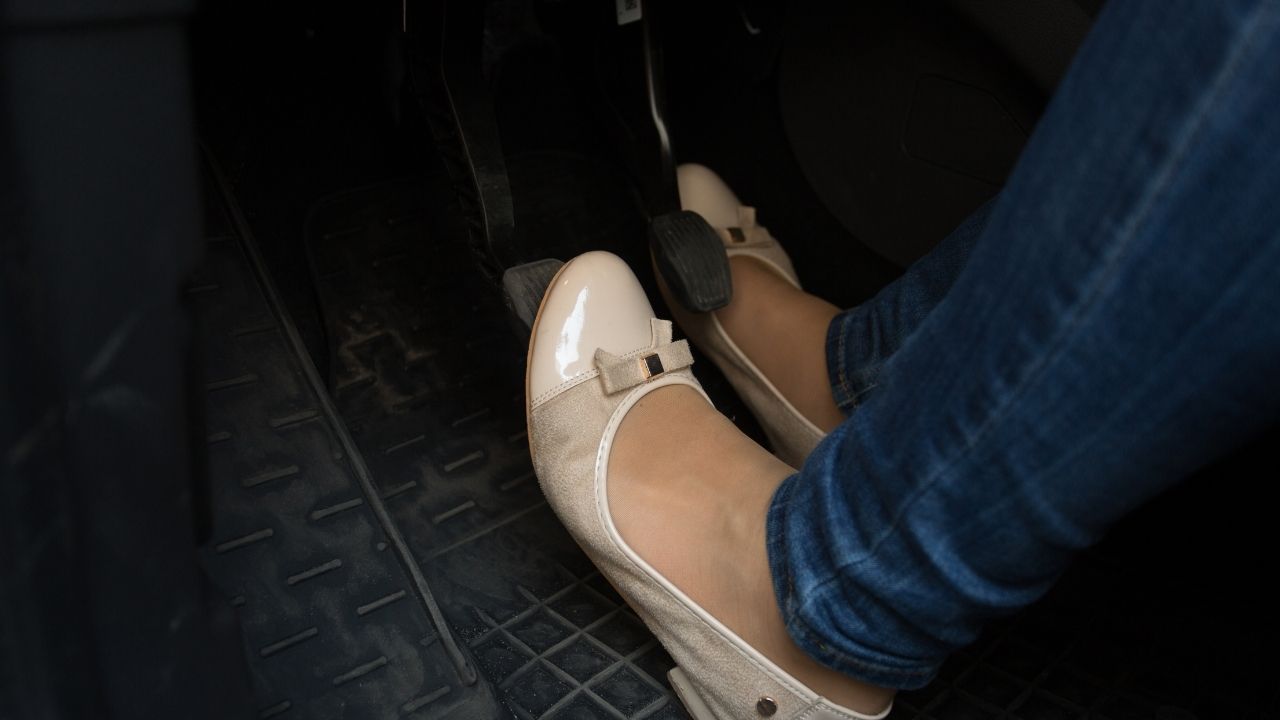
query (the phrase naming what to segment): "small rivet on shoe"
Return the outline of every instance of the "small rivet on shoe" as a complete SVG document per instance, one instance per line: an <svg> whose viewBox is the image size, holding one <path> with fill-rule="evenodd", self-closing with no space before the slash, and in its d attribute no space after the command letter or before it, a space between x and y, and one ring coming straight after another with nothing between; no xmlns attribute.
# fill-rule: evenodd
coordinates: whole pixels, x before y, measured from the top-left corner
<svg viewBox="0 0 1280 720"><path fill-rule="evenodd" d="M757 710L760 715L764 717L769 717L775 714L777 710L777 704L775 700L768 696L762 696L757 702Z"/></svg>

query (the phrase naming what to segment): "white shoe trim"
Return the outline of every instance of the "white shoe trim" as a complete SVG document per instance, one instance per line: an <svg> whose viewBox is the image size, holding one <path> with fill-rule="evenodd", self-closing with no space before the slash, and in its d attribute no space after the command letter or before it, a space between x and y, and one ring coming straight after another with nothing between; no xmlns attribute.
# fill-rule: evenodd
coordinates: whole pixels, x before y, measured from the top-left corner
<svg viewBox="0 0 1280 720"><path fill-rule="evenodd" d="M536 410L538 407L562 393L588 380L598 377L600 373L598 369L592 370L580 373L569 379L549 389L545 392L531 400L530 410Z"/></svg>
<svg viewBox="0 0 1280 720"><path fill-rule="evenodd" d="M737 360L742 363L763 387L767 390L783 404L784 408L802 423L804 427L820 439L824 438L827 434L801 413L795 407L758 368L729 336L713 311L710 315L712 329L729 349Z"/></svg>
<svg viewBox="0 0 1280 720"><path fill-rule="evenodd" d="M797 278L771 259L755 252L752 248L732 247L726 245L726 256L730 258L739 256L746 257L766 266L796 289L803 290Z"/></svg>

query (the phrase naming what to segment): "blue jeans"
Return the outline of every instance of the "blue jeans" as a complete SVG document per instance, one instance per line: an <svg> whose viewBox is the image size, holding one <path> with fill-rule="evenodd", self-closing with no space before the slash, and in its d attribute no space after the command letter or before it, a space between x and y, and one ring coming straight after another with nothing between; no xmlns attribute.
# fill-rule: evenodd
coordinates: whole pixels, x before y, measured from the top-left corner
<svg viewBox="0 0 1280 720"><path fill-rule="evenodd" d="M927 684L948 654L974 640L986 620L1023 608L1045 593L1078 551L1097 541L1118 518L1280 417L1280 3L1273 0L1129 0L1108 4L1045 113L1002 194L868 304L839 315L829 329L828 360L834 396L849 416L777 491L768 514L769 554L777 597L792 638L821 663L875 684L910 690Z"/></svg>

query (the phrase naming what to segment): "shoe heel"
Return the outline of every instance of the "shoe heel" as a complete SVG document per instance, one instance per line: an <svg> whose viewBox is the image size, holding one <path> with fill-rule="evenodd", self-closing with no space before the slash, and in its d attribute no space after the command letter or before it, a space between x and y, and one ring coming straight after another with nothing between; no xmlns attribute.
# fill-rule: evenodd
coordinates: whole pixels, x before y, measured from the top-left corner
<svg viewBox="0 0 1280 720"><path fill-rule="evenodd" d="M688 712L694 720L718 720L700 696L685 672L677 666L672 669L666 674L677 695Z"/></svg>
<svg viewBox="0 0 1280 720"><path fill-rule="evenodd" d="M732 298L732 285L728 258L721 238L702 216L690 211L679 211L654 217L649 228L650 243L656 265L668 289L675 298L685 309L700 313L708 312L726 306Z"/></svg>

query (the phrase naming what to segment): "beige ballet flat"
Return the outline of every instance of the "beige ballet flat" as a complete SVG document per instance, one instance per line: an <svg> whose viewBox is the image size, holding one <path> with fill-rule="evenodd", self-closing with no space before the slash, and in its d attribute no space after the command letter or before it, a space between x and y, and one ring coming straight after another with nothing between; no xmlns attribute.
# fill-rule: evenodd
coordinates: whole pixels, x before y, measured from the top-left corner
<svg viewBox="0 0 1280 720"><path fill-rule="evenodd" d="M535 471L549 503L582 548L649 627L679 665L668 674L684 705L697 720L731 720L765 717L787 720L876 720L890 711L870 717L831 703L782 670L694 602L628 547L614 525L608 503L607 481L612 441L624 417L641 398L660 387L683 385L703 393L690 368L692 358L686 341L672 342L672 323L655 318L647 298L629 267L614 255L595 251L568 262L551 282L533 325L529 351L526 393L530 444Z"/></svg>
<svg viewBox="0 0 1280 720"><path fill-rule="evenodd" d="M695 345L716 364L759 421L778 457L793 467L801 467L807 457L826 434L797 410L746 356L727 334L713 312L693 313L684 308L673 298L660 278L660 287L676 321ZM702 165L686 164L678 167L679 194L683 208L700 214L719 234L729 257L748 256L768 267L795 287L801 287L791 262L785 251L766 229L756 223L755 209L741 204L736 196L718 175Z"/></svg>

